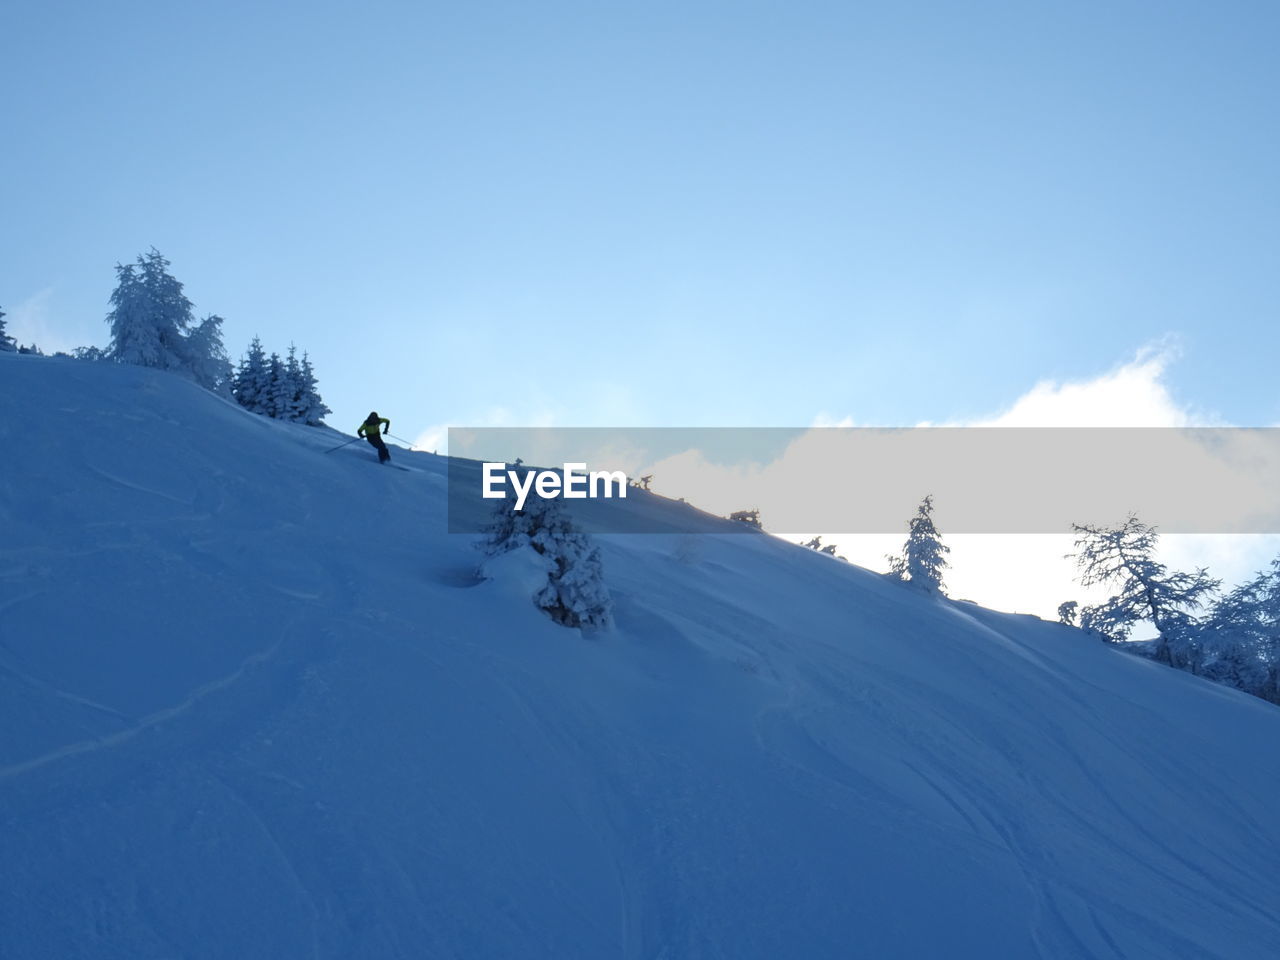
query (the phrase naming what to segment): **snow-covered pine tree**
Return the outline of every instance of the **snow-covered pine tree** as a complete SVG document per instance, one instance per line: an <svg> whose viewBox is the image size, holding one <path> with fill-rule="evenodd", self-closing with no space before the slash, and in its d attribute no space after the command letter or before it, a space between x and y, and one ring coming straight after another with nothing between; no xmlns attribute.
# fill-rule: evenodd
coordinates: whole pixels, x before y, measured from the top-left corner
<svg viewBox="0 0 1280 960"><path fill-rule="evenodd" d="M1058 607L1057 611L1060 623L1070 626L1075 626L1078 615L1078 601L1068 601L1063 603Z"/></svg>
<svg viewBox="0 0 1280 960"><path fill-rule="evenodd" d="M932 496L928 495L921 503L916 514L908 523L909 533L899 557L889 556L891 576L903 582L909 582L918 588L930 592L944 592L943 572L949 565L946 556L950 550L935 527L932 517Z"/></svg>
<svg viewBox="0 0 1280 960"><path fill-rule="evenodd" d="M267 384L263 404L263 413L271 418L284 419L288 410L289 400L292 394L292 388L288 380L286 366L278 354L273 352L268 361L268 369Z"/></svg>
<svg viewBox="0 0 1280 960"><path fill-rule="evenodd" d="M301 362L300 381L302 404L301 421L308 425L317 426L322 424L324 416L332 412L324 403L318 390L318 382L308 355L305 350Z"/></svg>
<svg viewBox="0 0 1280 960"><path fill-rule="evenodd" d="M259 337L255 336L251 342L247 351L240 361L234 380L233 395L239 404L254 413L264 414L269 373L267 359Z"/></svg>
<svg viewBox="0 0 1280 960"><path fill-rule="evenodd" d="M136 263L116 265L117 285L110 298L112 309L107 318L111 331L110 353L117 362L163 369L182 369L184 365L183 339L192 319L192 305L182 292L182 285L167 272L168 262L153 248L147 255L138 257Z"/></svg>
<svg viewBox="0 0 1280 960"><path fill-rule="evenodd" d="M1280 703L1280 559L1274 560L1269 571L1259 573L1251 580L1237 587L1217 601L1197 630L1198 650L1202 659L1197 672L1210 679L1231 686L1275 703Z"/></svg>
<svg viewBox="0 0 1280 960"><path fill-rule="evenodd" d="M17 352L17 347L16 340L7 335L4 317L7 315L0 309L0 352Z"/></svg>
<svg viewBox="0 0 1280 960"><path fill-rule="evenodd" d="M109 299L112 309L107 318L111 336L108 351L112 359L118 362L144 366L163 367L170 365L176 359L165 342L169 333L165 331L163 336L147 291L134 264L116 264L117 283Z"/></svg>
<svg viewBox="0 0 1280 960"><path fill-rule="evenodd" d="M259 339L256 335L239 363L233 379L232 393L237 401L252 412L278 419L321 426L323 417L331 412L320 397L314 370L306 353L299 359L292 344L285 359L274 353L268 358Z"/></svg>
<svg viewBox="0 0 1280 960"><path fill-rule="evenodd" d="M1131 513L1121 525L1113 527L1072 524L1076 536L1074 558L1080 571L1078 582L1085 587L1098 585L1115 587L1120 591L1103 603L1085 607L1081 612L1081 626L1096 631L1117 642L1126 639L1136 624L1150 620L1158 634L1154 659L1183 668L1193 666L1197 658L1193 612L1203 606L1221 583L1201 568L1194 573L1171 572L1154 558L1158 537L1156 530Z"/></svg>
<svg viewBox="0 0 1280 960"><path fill-rule="evenodd" d="M284 365L284 370L287 389L282 395L281 403L285 406L279 418L292 422L298 422L303 419L304 411L304 402L302 396L302 372L295 345L291 343Z"/></svg>
<svg viewBox="0 0 1280 960"><path fill-rule="evenodd" d="M601 628L609 626L612 621L612 600L604 582L599 550L589 536L575 529L560 500L529 496L523 510L514 510L514 497L510 495L495 505L493 520L481 545L486 555L492 558L527 545L550 561L552 566L544 586L533 595L534 602L556 622L570 627Z"/></svg>
<svg viewBox="0 0 1280 960"><path fill-rule="evenodd" d="M184 294L182 284L168 272L169 262L153 247L149 253L139 256L134 264L116 265L117 285L110 298L112 309L107 318L111 331L110 358L118 362L183 372L208 389L219 390L229 374L220 328L221 320L213 315L194 326L191 301Z"/></svg>
<svg viewBox="0 0 1280 960"><path fill-rule="evenodd" d="M196 382L213 392L226 396L230 396L232 384L232 368L224 347L221 333L222 317L210 314L191 330L184 343L188 367Z"/></svg>

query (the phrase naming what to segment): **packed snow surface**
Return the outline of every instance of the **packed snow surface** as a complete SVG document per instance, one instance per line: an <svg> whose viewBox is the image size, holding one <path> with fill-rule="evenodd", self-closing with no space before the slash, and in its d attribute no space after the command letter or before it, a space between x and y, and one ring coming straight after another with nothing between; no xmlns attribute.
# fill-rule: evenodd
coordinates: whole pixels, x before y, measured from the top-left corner
<svg viewBox="0 0 1280 960"><path fill-rule="evenodd" d="M446 465L440 457L393 449L405 471L384 469L364 442L327 454L340 435L254 416L169 373L0 353L0 900L0 956L20 958L584 958L1264 958L1280 951L1280 709L1104 647L1070 628L919 594L874 574L764 535L622 535L600 539L617 626L587 636L552 623L529 600L528 572L512 561L477 583L475 537L445 533ZM693 508L634 491L620 510L689 512Z"/></svg>

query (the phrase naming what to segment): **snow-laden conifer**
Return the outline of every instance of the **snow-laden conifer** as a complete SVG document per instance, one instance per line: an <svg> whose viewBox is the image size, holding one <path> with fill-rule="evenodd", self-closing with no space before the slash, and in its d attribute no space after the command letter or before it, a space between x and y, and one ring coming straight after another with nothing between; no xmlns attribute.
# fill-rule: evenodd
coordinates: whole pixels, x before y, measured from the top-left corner
<svg viewBox="0 0 1280 960"><path fill-rule="evenodd" d="M253 412L274 418L311 425L321 425L324 416L331 412L320 396L314 369L306 352L299 360L295 346L291 345L287 355L283 360L277 353L267 356L259 338L255 336L246 353L241 359L234 376L233 394L240 404Z"/></svg>
<svg viewBox="0 0 1280 960"><path fill-rule="evenodd" d="M268 361L268 371L267 384L263 402L265 415L277 419L286 419L292 393L292 387L289 381L286 365L278 353L273 352Z"/></svg>
<svg viewBox="0 0 1280 960"><path fill-rule="evenodd" d="M1112 527L1072 524L1076 536L1074 558L1080 570L1078 580L1083 587L1106 586L1118 591L1106 601L1081 610L1080 625L1117 641L1127 639L1135 625L1148 620L1157 632L1155 659L1177 666L1189 666L1196 658L1193 612L1203 607L1220 583L1201 568L1193 573L1170 571L1154 557L1159 538L1156 530L1131 514L1122 524Z"/></svg>
<svg viewBox="0 0 1280 960"><path fill-rule="evenodd" d="M302 397L302 372L295 345L291 344L284 365L285 387L281 394L281 403L280 418L292 422L301 421L305 403Z"/></svg>
<svg viewBox="0 0 1280 960"><path fill-rule="evenodd" d="M16 352L17 346L15 339L7 335L4 317L7 315L0 309L0 351L5 352Z"/></svg>
<svg viewBox="0 0 1280 960"><path fill-rule="evenodd" d="M184 346L187 357L187 368L197 383L214 392L224 396L230 396L232 384L232 368L223 345L221 330L223 319L215 315L209 315L191 330L186 339Z"/></svg>
<svg viewBox="0 0 1280 960"><path fill-rule="evenodd" d="M235 377L233 391L235 398L239 404L252 412L261 414L266 412L264 408L269 374L266 355L259 338L255 336L251 342L247 351L239 363Z"/></svg>
<svg viewBox="0 0 1280 960"><path fill-rule="evenodd" d="M1197 645L1201 660L1197 672L1211 679L1280 704L1280 559L1276 559L1268 570L1232 590L1215 603L1198 629Z"/></svg>
<svg viewBox="0 0 1280 960"><path fill-rule="evenodd" d="M299 420L308 425L317 426L321 424L324 416L332 412L324 403L319 392L317 379L307 353L304 351L300 366L300 391Z"/></svg>
<svg viewBox="0 0 1280 960"><path fill-rule="evenodd" d="M932 517L932 496L926 496L918 508L917 514L908 522L909 532L900 555L896 557L890 556L890 575L929 592L944 592L944 571L949 565L946 556L950 550L935 527Z"/></svg>
<svg viewBox="0 0 1280 960"><path fill-rule="evenodd" d="M118 362L175 371L187 375L205 387L216 391L224 389L230 370L222 343L219 317L211 316L198 324L193 321L192 304L183 291L183 286L169 271L169 263L154 247L149 253L139 256L134 264L116 265L117 284L110 298L112 309L106 318L111 330L110 358Z"/></svg>

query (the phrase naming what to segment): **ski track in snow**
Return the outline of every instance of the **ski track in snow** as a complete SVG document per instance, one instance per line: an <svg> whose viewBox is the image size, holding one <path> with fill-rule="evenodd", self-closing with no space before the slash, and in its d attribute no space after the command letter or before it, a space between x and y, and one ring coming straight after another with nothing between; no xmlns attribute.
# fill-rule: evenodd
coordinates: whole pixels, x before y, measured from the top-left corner
<svg viewBox="0 0 1280 960"><path fill-rule="evenodd" d="M257 808L223 778L214 777L228 795L232 798L260 828L267 845L292 881L308 905L311 916L310 932L311 956L317 960L324 956L321 944L321 922L322 912L314 894L307 885L289 853L277 838L270 825Z"/></svg>
<svg viewBox="0 0 1280 960"><path fill-rule="evenodd" d="M73 743L37 757L0 768L0 780L20 777L56 762L120 746L134 740L139 734L171 721L195 707L204 699L233 685L254 668L272 658L280 647L280 640L270 647L245 659L237 670L227 676L212 681L200 687L179 703L146 716L128 728L98 739ZM98 707L114 713L110 708Z"/></svg>
<svg viewBox="0 0 1280 960"><path fill-rule="evenodd" d="M0 674L9 676L37 690L45 692L53 696L107 715L115 719L133 723L134 718L111 707L66 690L61 689L24 671L14 663L12 655L0 645Z"/></svg>
<svg viewBox="0 0 1280 960"><path fill-rule="evenodd" d="M190 508L194 505L194 501L185 499L162 490L155 489L112 473L99 467L90 465L89 469L94 473L124 488L156 497Z"/></svg>

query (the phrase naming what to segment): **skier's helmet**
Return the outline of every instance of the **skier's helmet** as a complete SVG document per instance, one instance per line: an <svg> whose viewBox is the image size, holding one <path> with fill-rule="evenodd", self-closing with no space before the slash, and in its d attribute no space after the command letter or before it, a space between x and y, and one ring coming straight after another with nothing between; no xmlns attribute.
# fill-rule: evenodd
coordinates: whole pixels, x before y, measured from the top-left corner
<svg viewBox="0 0 1280 960"><path fill-rule="evenodd" d="M374 411L369 414L368 421L373 421L379 419L379 417L376 411Z"/></svg>

